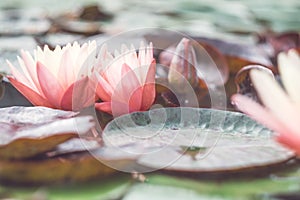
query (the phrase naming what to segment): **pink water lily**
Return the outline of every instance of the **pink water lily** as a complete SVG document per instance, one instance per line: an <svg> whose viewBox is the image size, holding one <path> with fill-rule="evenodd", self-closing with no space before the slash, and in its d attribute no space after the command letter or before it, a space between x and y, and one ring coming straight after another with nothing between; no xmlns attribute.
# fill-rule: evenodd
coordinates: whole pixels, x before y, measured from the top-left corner
<svg viewBox="0 0 300 200"><path fill-rule="evenodd" d="M284 90L271 75L259 70L255 69L250 72L250 76L255 88L265 107L264 107L245 96L238 94L232 95L232 100L239 109L276 132L276 137L277 141L293 150L300 156L300 128L299 130L300 119L300 58L298 54L295 50L291 50L287 53L280 53L278 57L278 66L284 88Z"/></svg>
<svg viewBox="0 0 300 200"><path fill-rule="evenodd" d="M155 97L155 75L156 67L155 60L153 57L153 49L152 44L145 47L142 43L137 54L133 46L129 49L125 44L121 48L121 53L115 50L114 56L107 50L107 46L103 45L99 53L98 58L99 60L96 69L96 75L98 83L96 93L103 102L97 103L95 105L96 109L118 116L124 114L136 111L144 111L150 108L154 101Z"/></svg>
<svg viewBox="0 0 300 200"><path fill-rule="evenodd" d="M96 58L96 41L86 43L81 46L76 42L67 45L63 47L57 46L54 50L50 50L47 44L42 50L39 46L34 52L33 58L30 53L26 51L21 50L21 58L18 57L19 64L21 68L21 72L8 61L13 76L7 76L13 86L29 100L33 105L40 106L44 106L52 108L56 108L66 110L78 110L89 105L93 104L94 100L91 96L92 91L89 76L94 62Z"/></svg>

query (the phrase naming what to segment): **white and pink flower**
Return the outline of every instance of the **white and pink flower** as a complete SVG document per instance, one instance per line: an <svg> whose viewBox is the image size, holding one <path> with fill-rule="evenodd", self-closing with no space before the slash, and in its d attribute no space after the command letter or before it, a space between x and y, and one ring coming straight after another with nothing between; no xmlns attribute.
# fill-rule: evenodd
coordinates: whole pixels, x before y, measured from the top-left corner
<svg viewBox="0 0 300 200"><path fill-rule="evenodd" d="M260 105L247 97L240 94L236 94L232 96L232 101L240 110L249 115L256 120L260 122L276 132L276 137L277 141L293 150L300 156L300 127L299 129L300 121L300 58L298 54L295 50L291 50L287 53L280 53L278 57L278 66L284 89L281 87L273 77L261 70L254 69L250 72L250 76L256 90L262 101L265 106Z"/></svg>
<svg viewBox="0 0 300 200"><path fill-rule="evenodd" d="M14 87L28 99L33 105L40 106L44 106L52 108L56 108L66 110L78 110L82 108L94 104L94 99L87 92L92 90L86 88L90 86L90 78L89 78L96 56L96 41L86 43L81 46L76 42L67 45L63 47L57 46L54 50L50 50L47 45L42 49L38 47L34 52L34 56L32 57L29 52L21 50L21 58L18 57L19 64L21 68L21 72L8 61L13 76L8 76L8 78ZM74 104L75 101L76 107Z"/></svg>
<svg viewBox="0 0 300 200"><path fill-rule="evenodd" d="M107 50L107 46L103 44L98 57L98 63L95 69L98 83L96 93L102 102L95 104L96 109L112 114L116 116L137 111L144 111L149 109L153 103L155 98L155 77L156 65L155 60L153 57L153 48L151 42L148 47L141 44L137 55L136 49L132 45L130 49L125 45L122 45L121 52L115 51L114 55Z"/></svg>

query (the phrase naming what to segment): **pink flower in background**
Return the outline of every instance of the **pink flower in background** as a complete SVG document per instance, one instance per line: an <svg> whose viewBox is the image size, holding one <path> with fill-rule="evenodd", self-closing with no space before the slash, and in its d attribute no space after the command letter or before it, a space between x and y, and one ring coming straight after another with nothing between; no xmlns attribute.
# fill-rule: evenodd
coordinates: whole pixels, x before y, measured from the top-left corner
<svg viewBox="0 0 300 200"><path fill-rule="evenodd" d="M195 50L194 49L192 45L192 41L186 38L182 38L182 39L178 44L173 54L169 53L168 57L173 56L170 63L169 67L170 67L168 75L168 82L173 85L175 85L181 88L184 90L185 81L187 80L191 85L191 86L196 87L198 86L198 78L195 66L197 65L196 56ZM162 52L166 54L168 53L166 52ZM161 56L162 59L165 56ZM162 60L165 62L167 61Z"/></svg>
<svg viewBox="0 0 300 200"><path fill-rule="evenodd" d="M260 122L276 132L276 137L277 141L293 150L300 156L300 127L299 129L300 121L300 58L298 54L295 50L291 50L287 53L280 53L278 57L278 66L282 82L285 90L279 85L273 77L261 70L254 69L250 72L250 76L255 88L265 107L264 107L245 96L238 94L233 95L232 98L233 103L242 111L249 115L256 120Z"/></svg>
<svg viewBox="0 0 300 200"><path fill-rule="evenodd" d="M155 77L156 67L155 60L153 57L153 48L151 43L146 48L142 43L137 56L136 50L132 45L130 49L123 44L121 48L121 53L115 50L114 56L107 50L107 46L103 45L99 53L98 59L98 63L96 67L96 76L98 83L96 93L103 102L97 103L95 104L96 109L118 116L124 114L136 111L144 111L149 109L153 103L155 98Z"/></svg>
<svg viewBox="0 0 300 200"><path fill-rule="evenodd" d="M8 61L13 76L8 76L8 78L14 87L28 99L33 105L40 106L44 106L52 108L56 108L66 110L78 110L83 107L84 107L94 104L94 95L90 92L95 92L90 89L90 81L89 76L96 57L96 41L86 43L81 46L75 41L73 45L69 44L63 47L57 46L54 50L50 50L46 45L43 50L38 47L34 52L34 56L32 57L29 52L21 50L21 58L18 57L19 64L21 68L21 72Z"/></svg>

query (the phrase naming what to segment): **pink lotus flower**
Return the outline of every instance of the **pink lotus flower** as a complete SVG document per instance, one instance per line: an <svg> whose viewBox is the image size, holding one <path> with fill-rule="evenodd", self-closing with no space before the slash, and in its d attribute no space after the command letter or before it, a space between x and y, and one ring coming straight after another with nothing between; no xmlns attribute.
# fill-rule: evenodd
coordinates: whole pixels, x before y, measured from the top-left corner
<svg viewBox="0 0 300 200"><path fill-rule="evenodd" d="M117 51L115 51L114 56L107 50L107 46L103 44L98 57L99 61L96 69L99 73L95 72L98 82L96 93L101 99L103 102L95 104L96 109L118 116L124 114L136 111L144 111L149 109L153 103L155 98L155 77L156 67L155 60L153 57L153 48L151 42L150 45L146 47L142 44L141 45L138 54L133 46L129 50L124 44L121 49L121 54Z"/></svg>
<svg viewBox="0 0 300 200"><path fill-rule="evenodd" d="M90 43L86 43L81 46L75 41L73 45L69 44L61 48L60 46L56 46L55 50L50 50L46 45L43 50L39 47L34 52L34 58L26 51L21 50L21 58L18 57L19 64L22 70L22 73L18 70L8 61L13 76L8 76L8 78L14 87L26 97L33 105L40 106L44 106L52 108L56 108L66 110L78 110L83 107L91 105L94 101L94 97L91 93L92 89L88 89L90 84L89 74L96 58L96 42L94 41Z"/></svg>
<svg viewBox="0 0 300 200"><path fill-rule="evenodd" d="M276 132L276 137L277 141L293 150L300 156L300 128L299 130L300 119L300 58L298 54L295 50L291 50L287 53L279 53L278 60L279 70L285 91L282 88L270 74L264 72L256 69L251 70L250 76L255 88L265 107L264 107L245 96L238 94L233 95L232 98L233 103L242 111L249 115L256 120L260 122Z"/></svg>

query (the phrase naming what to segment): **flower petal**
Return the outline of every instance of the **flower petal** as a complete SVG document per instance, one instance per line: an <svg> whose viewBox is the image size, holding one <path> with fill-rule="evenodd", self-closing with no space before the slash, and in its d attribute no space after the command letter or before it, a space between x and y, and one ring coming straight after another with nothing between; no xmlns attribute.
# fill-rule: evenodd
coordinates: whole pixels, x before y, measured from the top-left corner
<svg viewBox="0 0 300 200"><path fill-rule="evenodd" d="M54 51L50 50L48 46L46 45L45 44L43 52L45 57L44 56L45 61L40 63L44 63L42 64L47 65L47 69L55 76L58 76L59 70L60 65L62 57L63 57L63 52L64 54L65 50L62 50L60 46L58 44L55 48Z"/></svg>
<svg viewBox="0 0 300 200"><path fill-rule="evenodd" d="M122 96L122 102L126 102L129 106L129 110L130 112L135 111L139 111L141 107L142 99L143 92L139 81L137 77L135 72L126 64L123 64L122 69L122 78L120 81L121 84L121 88L118 86L115 90L121 89L119 91L120 96Z"/></svg>
<svg viewBox="0 0 300 200"><path fill-rule="evenodd" d="M143 85L145 83L148 71L148 68L151 63L153 59L153 47L151 42L150 45L146 47L144 45L142 41L140 46L138 58L139 62L139 67L141 67L140 73L139 75L140 81Z"/></svg>
<svg viewBox="0 0 300 200"><path fill-rule="evenodd" d="M27 77L22 74L8 61L7 62L11 70L12 75L14 76L17 81L22 83L28 87L32 88L32 84L30 82L27 78Z"/></svg>
<svg viewBox="0 0 300 200"><path fill-rule="evenodd" d="M69 49L66 49L66 50L63 55L60 62L58 77L59 77L58 79L61 83L62 87L66 89L75 80L74 70L72 70L74 65L74 60L72 60L71 56L72 52L69 47Z"/></svg>
<svg viewBox="0 0 300 200"><path fill-rule="evenodd" d="M288 133L283 133L285 134L279 134L276 139L278 142L289 148L293 150L299 155L300 155L300 135L298 134L296 135Z"/></svg>
<svg viewBox="0 0 300 200"><path fill-rule="evenodd" d="M278 133L282 133L287 131L286 126L278 119L267 110L257 103L251 99L247 97L240 94L236 94L231 97L232 103L241 111L250 116L250 117Z"/></svg>
<svg viewBox="0 0 300 200"><path fill-rule="evenodd" d="M56 107L52 105L45 99L39 94L27 86L17 80L13 78L8 76L9 77L7 77L12 85L24 96L34 105L39 106L43 106L53 108L55 108Z"/></svg>
<svg viewBox="0 0 300 200"><path fill-rule="evenodd" d="M97 72L95 72L95 75L98 81L97 87L96 89L96 93L98 97L104 101L111 101L111 97L114 90L108 82Z"/></svg>
<svg viewBox="0 0 300 200"><path fill-rule="evenodd" d="M60 104L62 96L64 92L64 91L62 87L55 76L41 63L39 62L37 62L37 73L39 82L44 95L48 100L51 104L58 108L60 108Z"/></svg>
<svg viewBox="0 0 300 200"><path fill-rule="evenodd" d="M145 84L143 87L143 92L142 99L141 110L148 110L154 102L156 93L155 88L155 79L156 67L156 63L154 59L153 60L148 70L146 79Z"/></svg>
<svg viewBox="0 0 300 200"><path fill-rule="evenodd" d="M103 102L99 103L95 103L95 107L96 109L107 113L112 114L111 103L112 102Z"/></svg>
<svg viewBox="0 0 300 200"><path fill-rule="evenodd" d="M276 140L280 143L293 150L300 154L300 135L293 130L288 126L284 124L277 118L271 113L255 102L251 99L245 96L238 94L234 94L231 99L238 108L240 110L247 114L252 118L267 126L269 128L277 132L276 136Z"/></svg>
<svg viewBox="0 0 300 200"><path fill-rule="evenodd" d="M294 50L290 50L287 55L283 52L279 54L278 59L278 66L280 73L282 81L287 92L293 101L299 104L300 104L300 81L299 77L300 73L300 59L296 51Z"/></svg>
<svg viewBox="0 0 300 200"><path fill-rule="evenodd" d="M262 71L254 69L250 73L251 79L262 101L267 108L284 124L292 130L296 132L299 128L300 121L299 117L299 110L295 109L295 107L290 100L286 94L275 80L268 74Z"/></svg>
<svg viewBox="0 0 300 200"><path fill-rule="evenodd" d="M89 79L88 77L84 77L84 78L70 85L62 97L60 107L65 110L74 110L76 111L81 109L82 108L93 104L95 98L94 97L94 90L90 87L89 83Z"/></svg>
<svg viewBox="0 0 300 200"><path fill-rule="evenodd" d="M117 117L122 115L127 114L131 112L137 111L139 110L135 110L131 107L130 106L129 102L127 102L119 101L118 99L114 99L116 100L111 101L111 115L112 113L113 117Z"/></svg>
<svg viewBox="0 0 300 200"><path fill-rule="evenodd" d="M38 93L42 93L42 91L39 84L37 76L36 67L36 65L32 57L29 53L29 52L21 50L21 56L24 63L24 65L20 64L23 69L24 73L28 75L26 76L31 79L35 88L40 92Z"/></svg>

